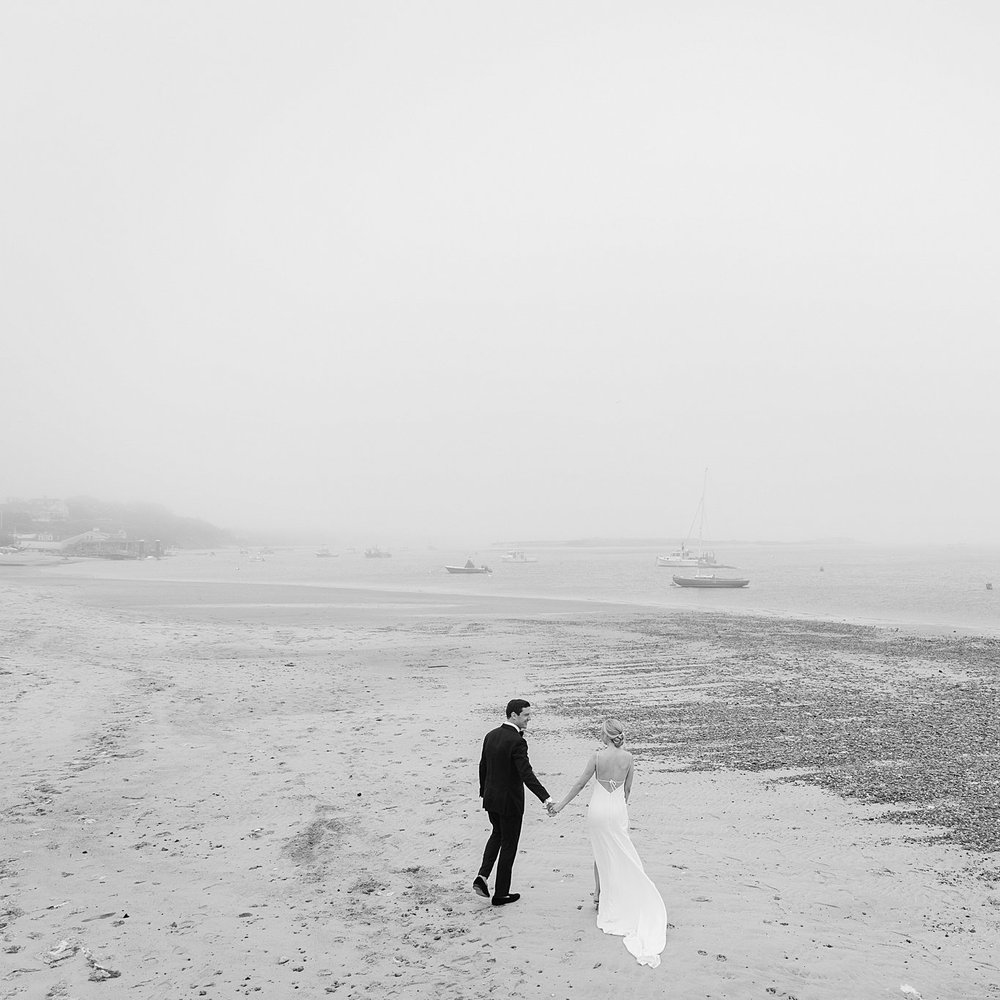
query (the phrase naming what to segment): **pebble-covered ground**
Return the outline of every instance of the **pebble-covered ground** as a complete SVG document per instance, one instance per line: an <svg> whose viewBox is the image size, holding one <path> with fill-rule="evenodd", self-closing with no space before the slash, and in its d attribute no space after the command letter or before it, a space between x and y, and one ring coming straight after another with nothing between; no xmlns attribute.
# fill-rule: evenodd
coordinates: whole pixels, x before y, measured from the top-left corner
<svg viewBox="0 0 1000 1000"><path fill-rule="evenodd" d="M868 804L885 804L885 821L920 825L919 835L949 841L978 852L1000 852L1000 640L978 637L923 637L871 626L752 617L672 614L623 616L617 622L617 638L611 642L582 619L550 625L523 623L536 631L537 677L555 711L581 719L580 732L593 732L602 714L619 715L627 724L631 746L695 770L719 768L784 772L777 779L809 782Z"/></svg>

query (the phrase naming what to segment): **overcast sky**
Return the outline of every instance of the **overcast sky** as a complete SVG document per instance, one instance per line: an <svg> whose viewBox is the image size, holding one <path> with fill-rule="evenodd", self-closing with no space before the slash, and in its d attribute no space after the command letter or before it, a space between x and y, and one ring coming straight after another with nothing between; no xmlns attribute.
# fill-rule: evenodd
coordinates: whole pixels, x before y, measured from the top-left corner
<svg viewBox="0 0 1000 1000"><path fill-rule="evenodd" d="M145 499L231 527L315 528L327 537L490 539L684 534L708 470L709 531L721 538L999 541L1000 7L990 2L550 2L43 2L8 0L0 8L0 418L0 494Z"/></svg>

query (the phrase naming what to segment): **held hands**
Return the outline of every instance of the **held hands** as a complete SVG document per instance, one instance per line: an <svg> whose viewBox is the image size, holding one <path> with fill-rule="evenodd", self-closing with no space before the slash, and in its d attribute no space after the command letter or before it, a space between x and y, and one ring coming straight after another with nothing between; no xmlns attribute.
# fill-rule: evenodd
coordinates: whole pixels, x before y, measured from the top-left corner
<svg viewBox="0 0 1000 1000"><path fill-rule="evenodd" d="M545 807L549 816L552 817L556 816L561 810L562 806L557 804L553 802L548 802Z"/></svg>

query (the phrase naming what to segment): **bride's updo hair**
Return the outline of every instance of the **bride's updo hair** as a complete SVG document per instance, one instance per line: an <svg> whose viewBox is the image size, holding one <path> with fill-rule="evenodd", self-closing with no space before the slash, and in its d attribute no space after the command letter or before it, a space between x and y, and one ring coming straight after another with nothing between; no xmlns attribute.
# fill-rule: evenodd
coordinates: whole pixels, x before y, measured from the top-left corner
<svg viewBox="0 0 1000 1000"><path fill-rule="evenodd" d="M619 720L609 717L604 719L602 730L609 743L619 749L624 743L625 737L623 724Z"/></svg>

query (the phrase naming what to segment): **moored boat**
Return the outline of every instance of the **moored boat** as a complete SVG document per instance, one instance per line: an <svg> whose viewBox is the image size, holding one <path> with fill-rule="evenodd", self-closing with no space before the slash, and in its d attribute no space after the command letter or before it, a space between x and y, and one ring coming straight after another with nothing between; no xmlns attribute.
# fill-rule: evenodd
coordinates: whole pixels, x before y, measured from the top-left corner
<svg viewBox="0 0 1000 1000"><path fill-rule="evenodd" d="M450 574L491 574L492 570L487 566L476 566L470 558L463 566L446 565L445 568Z"/></svg>
<svg viewBox="0 0 1000 1000"><path fill-rule="evenodd" d="M683 542L680 547L674 550L667 555L657 555L657 566L664 567L694 567L714 563L715 559L713 553L698 554L688 548Z"/></svg>
<svg viewBox="0 0 1000 1000"><path fill-rule="evenodd" d="M707 574L699 573L692 576L681 576L674 574L672 578L674 584L681 587L710 589L715 588L725 588L729 589L746 587L749 583L749 578L718 576L714 574Z"/></svg>
<svg viewBox="0 0 1000 1000"><path fill-rule="evenodd" d="M528 556L523 550L509 550L501 559L506 562L527 563L532 563L537 562L537 558L533 556Z"/></svg>
<svg viewBox="0 0 1000 1000"><path fill-rule="evenodd" d="M680 547L669 554L657 556L657 566L670 568L674 567L693 568L708 570L736 568L718 562L714 551L704 549L703 543L705 520L707 481L707 468L704 477L701 497L686 538L681 542ZM698 522L698 546L696 550L687 547L687 540L692 537L694 526ZM745 586L749 581L743 583L701 584L678 584L684 586ZM704 574L698 573L697 577L702 578ZM673 579L677 583L677 576Z"/></svg>

